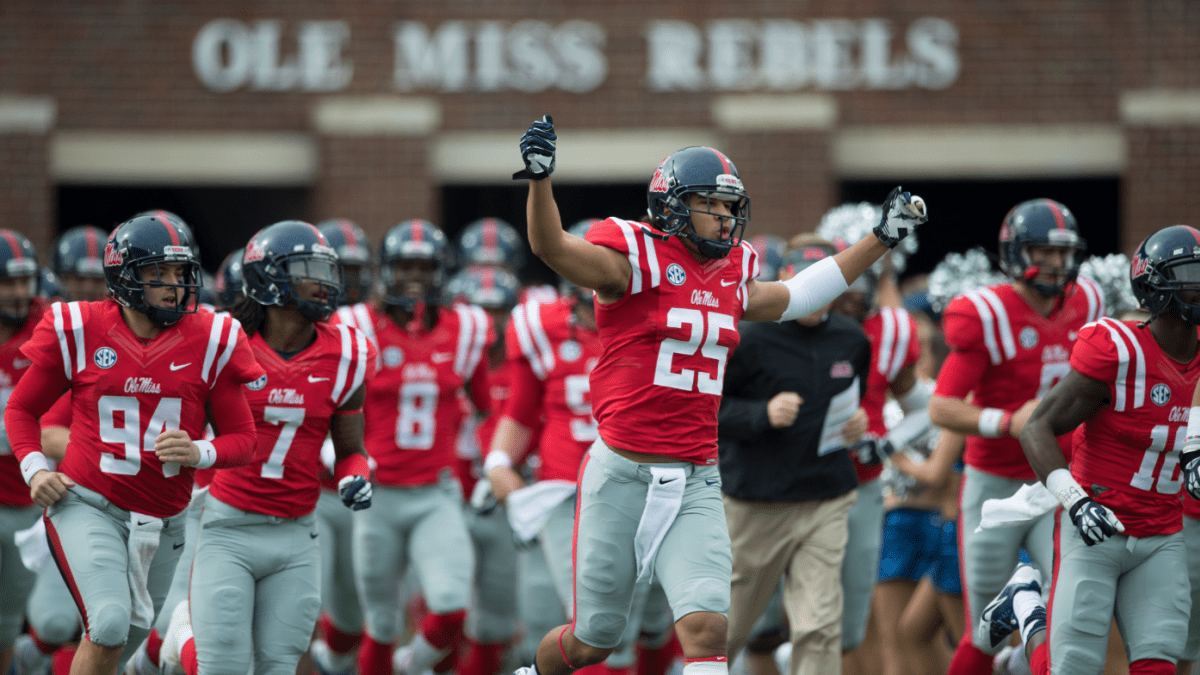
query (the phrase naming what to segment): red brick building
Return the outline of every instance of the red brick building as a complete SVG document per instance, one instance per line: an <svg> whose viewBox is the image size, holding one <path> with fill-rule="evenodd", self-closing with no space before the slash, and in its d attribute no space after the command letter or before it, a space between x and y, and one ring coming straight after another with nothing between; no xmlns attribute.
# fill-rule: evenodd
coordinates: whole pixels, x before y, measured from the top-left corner
<svg viewBox="0 0 1200 675"><path fill-rule="evenodd" d="M1176 1L963 3L928 0L908 2L570 2L236 2L7 0L0 19L0 225L27 232L43 252L57 230L86 221L107 227L146 207L174 209L197 227L209 269L257 228L286 217L350 217L376 237L403 218L426 217L455 232L475 216L498 215L523 225L523 187L508 180L519 164L516 141L532 119L552 112L561 136L556 184L565 219L608 214L635 216L656 161L684 144L714 144L732 156L753 199L753 230L785 234L813 228L823 211L844 199L879 198L897 181L929 198L934 219L922 238L930 245L954 248L962 238L993 242L1001 216L1015 201L1032 196L1058 197L1076 211L1095 251L1130 250L1147 232L1174 223L1200 221L1200 3Z"/></svg>

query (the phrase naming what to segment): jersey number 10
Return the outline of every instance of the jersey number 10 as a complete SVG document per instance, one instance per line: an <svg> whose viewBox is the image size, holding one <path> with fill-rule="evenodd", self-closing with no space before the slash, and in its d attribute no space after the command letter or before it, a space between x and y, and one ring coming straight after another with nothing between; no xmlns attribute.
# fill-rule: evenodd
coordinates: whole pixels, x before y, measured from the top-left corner
<svg viewBox="0 0 1200 675"><path fill-rule="evenodd" d="M1151 431L1151 446L1145 451L1140 468L1131 481L1131 486L1146 491L1155 488L1158 493L1171 495L1179 493L1182 485L1182 478L1173 478L1179 463L1179 449L1183 447L1187 433L1187 426L1178 427L1172 439L1169 425L1155 425ZM1157 486L1155 487L1156 468L1159 456L1164 456L1162 467L1157 473ZM1172 440L1171 447L1167 448L1168 440Z"/></svg>

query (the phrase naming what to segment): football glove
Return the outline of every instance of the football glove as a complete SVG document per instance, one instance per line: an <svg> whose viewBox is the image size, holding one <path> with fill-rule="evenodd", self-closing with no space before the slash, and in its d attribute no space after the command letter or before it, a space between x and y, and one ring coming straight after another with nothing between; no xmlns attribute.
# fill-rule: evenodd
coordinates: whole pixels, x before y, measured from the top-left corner
<svg viewBox="0 0 1200 675"><path fill-rule="evenodd" d="M476 483L469 501L470 505L478 515L485 516L493 512L499 504L491 488L491 484L487 477L483 477Z"/></svg>
<svg viewBox="0 0 1200 675"><path fill-rule="evenodd" d="M928 220L927 206L922 198L903 191L898 185L890 192L883 205L883 214L879 224L872 231L880 241L890 248L894 247L917 227Z"/></svg>
<svg viewBox="0 0 1200 675"><path fill-rule="evenodd" d="M892 442L887 439L864 439L854 447L854 451L860 464L867 465L875 465L880 464L894 453L896 449Z"/></svg>
<svg viewBox="0 0 1200 675"><path fill-rule="evenodd" d="M1094 546L1119 532L1123 532L1125 528L1110 509L1096 502L1090 497L1084 497L1076 502L1069 511L1070 518L1088 546Z"/></svg>
<svg viewBox="0 0 1200 675"><path fill-rule="evenodd" d="M1186 445L1181 455L1181 464L1183 467L1183 474L1186 493L1195 499L1200 499L1200 447L1196 448L1192 448Z"/></svg>
<svg viewBox="0 0 1200 675"><path fill-rule="evenodd" d="M541 121L535 121L521 138L520 149L525 168L513 174L513 180L521 179L542 180L551 175L555 167L556 137L551 116L546 114Z"/></svg>
<svg viewBox="0 0 1200 675"><path fill-rule="evenodd" d="M345 506L355 511L366 509L371 506L372 488L371 483L364 477L360 475L351 475L341 479L338 484L338 493Z"/></svg>

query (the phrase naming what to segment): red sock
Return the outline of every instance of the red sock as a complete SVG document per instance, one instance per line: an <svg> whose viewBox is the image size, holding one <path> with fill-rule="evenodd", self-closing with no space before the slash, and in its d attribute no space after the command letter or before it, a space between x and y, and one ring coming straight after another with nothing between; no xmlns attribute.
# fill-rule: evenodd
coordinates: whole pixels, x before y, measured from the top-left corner
<svg viewBox="0 0 1200 675"><path fill-rule="evenodd" d="M637 656L636 675L665 675L674 659L678 645L677 639L673 634L668 641L658 648L647 648L639 642L637 646Z"/></svg>
<svg viewBox="0 0 1200 675"><path fill-rule="evenodd" d="M52 655L60 646L43 642L31 625L28 632L33 642L40 652L45 655Z"/></svg>
<svg viewBox="0 0 1200 675"><path fill-rule="evenodd" d="M360 645L362 638L362 633L355 634L346 632L340 629L333 623L328 614L323 613L320 618L320 629L325 641L332 651L343 654L349 653Z"/></svg>
<svg viewBox="0 0 1200 675"><path fill-rule="evenodd" d="M504 649L508 646L504 643L494 644L481 644L468 639L467 655L456 671L458 675L495 675L499 670Z"/></svg>
<svg viewBox="0 0 1200 675"><path fill-rule="evenodd" d="M410 597L406 610L408 617L409 625L414 626L420 626L429 610L424 600L423 596L418 593Z"/></svg>
<svg viewBox="0 0 1200 675"><path fill-rule="evenodd" d="M968 633L964 635L957 648L946 675L991 675L993 656L984 653L973 644Z"/></svg>
<svg viewBox="0 0 1200 675"><path fill-rule="evenodd" d="M1174 664L1168 661L1156 659L1140 659L1130 663L1129 670L1130 675L1173 675L1176 669Z"/></svg>
<svg viewBox="0 0 1200 675"><path fill-rule="evenodd" d="M604 663L606 675L633 675L633 665L631 665L619 668L614 668Z"/></svg>
<svg viewBox="0 0 1200 675"><path fill-rule="evenodd" d="M443 614L427 614L421 624L421 632L430 645L440 650L449 647L455 647L461 642L466 613L465 609Z"/></svg>
<svg viewBox="0 0 1200 675"><path fill-rule="evenodd" d="M156 629L152 629L147 637L146 652L147 657L153 665L160 668L160 659L162 643L162 639Z"/></svg>
<svg viewBox="0 0 1200 675"><path fill-rule="evenodd" d="M376 641L370 634L364 634L358 656L358 667L360 675L392 675L392 645Z"/></svg>
<svg viewBox="0 0 1200 675"><path fill-rule="evenodd" d="M183 669L187 675L197 675L198 671L198 664L195 645L194 638L189 638L184 644L181 649L181 661Z"/></svg>
<svg viewBox="0 0 1200 675"><path fill-rule="evenodd" d="M52 660L52 675L69 675L73 659L77 649L74 645L66 645L59 648L53 653Z"/></svg>
<svg viewBox="0 0 1200 675"><path fill-rule="evenodd" d="M1030 657L1029 665L1032 675L1049 675L1050 670L1048 660L1048 641L1035 648Z"/></svg>

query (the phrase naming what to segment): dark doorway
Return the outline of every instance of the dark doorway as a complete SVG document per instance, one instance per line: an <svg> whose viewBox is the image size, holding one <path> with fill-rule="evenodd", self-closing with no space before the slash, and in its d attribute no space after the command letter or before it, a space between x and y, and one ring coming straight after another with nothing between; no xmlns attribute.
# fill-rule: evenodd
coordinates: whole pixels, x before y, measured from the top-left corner
<svg viewBox="0 0 1200 675"><path fill-rule="evenodd" d="M453 241L465 226L476 219L484 217L498 217L510 223L525 237L527 232L525 210L528 187L523 182L510 185L447 185L442 188L442 228ZM643 183L631 184L591 184L587 185L555 184L554 192L564 227L569 227L581 219L612 216L643 221L646 208L646 188ZM521 273L522 281L531 282L556 283L556 275L539 259L530 255Z"/></svg>
<svg viewBox="0 0 1200 675"><path fill-rule="evenodd" d="M242 187L174 187L82 186L67 185L58 187L56 224L59 233L79 224L91 224L109 230L139 212L152 209L163 209L174 212L185 220L194 231L201 249L202 267L211 272L215 271L229 251L244 246L255 232L272 223L287 219L308 219L311 212L310 194L308 188Z"/></svg>
<svg viewBox="0 0 1200 675"><path fill-rule="evenodd" d="M918 251L910 260L904 276L927 273L949 252L962 252L979 245L990 253L995 253L1000 226L1006 214L1013 206L1028 199L1049 198L1059 201L1073 211L1091 255L1102 255L1119 252L1119 182L1116 177L1104 178L1004 180L900 180L844 181L840 187L840 202L879 201L898 183L912 193L921 195L929 204L931 219L918 230L920 245Z"/></svg>

